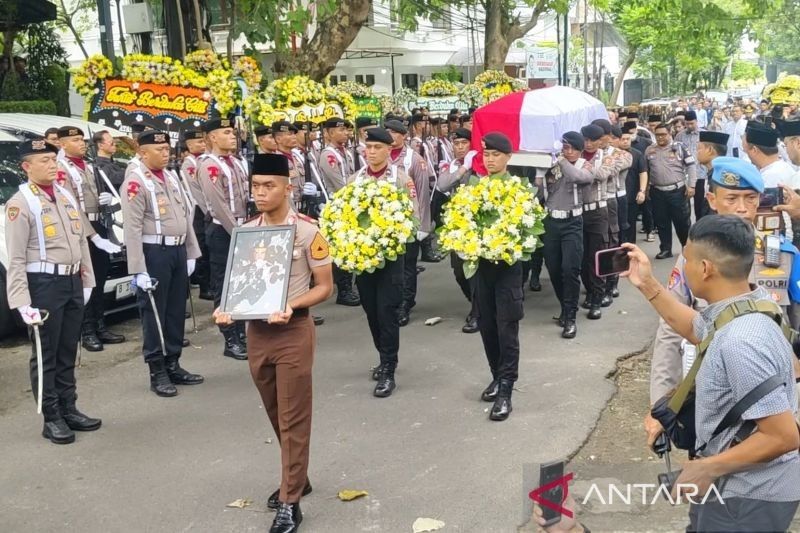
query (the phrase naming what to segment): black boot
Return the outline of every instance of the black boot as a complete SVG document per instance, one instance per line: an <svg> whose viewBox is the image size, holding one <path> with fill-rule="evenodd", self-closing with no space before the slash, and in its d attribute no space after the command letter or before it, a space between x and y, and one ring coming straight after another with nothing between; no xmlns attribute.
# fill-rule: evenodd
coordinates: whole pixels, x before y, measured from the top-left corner
<svg viewBox="0 0 800 533"><path fill-rule="evenodd" d="M267 501L267 509L277 510L280 504L279 499L280 488L270 495ZM312 492L312 487L308 478L302 492L302 496L306 496Z"/></svg>
<svg viewBox="0 0 800 533"><path fill-rule="evenodd" d="M223 355L238 360L247 360L247 352L245 347L241 343L236 329L229 329L222 332L225 340L225 345Z"/></svg>
<svg viewBox="0 0 800 533"><path fill-rule="evenodd" d="M108 330L103 320L100 320L98 324L97 333L97 337L101 343L106 344L116 344L121 343L125 341L124 335L117 334L112 332Z"/></svg>
<svg viewBox="0 0 800 533"><path fill-rule="evenodd" d="M150 373L150 389L157 395L163 397L171 397L176 396L178 392L175 386L171 381L166 371L163 357L159 357L148 362Z"/></svg>
<svg viewBox="0 0 800 533"><path fill-rule="evenodd" d="M391 396L396 386L394 375L395 369L387 364L384 366L379 374L378 381L374 390L374 396L382 398Z"/></svg>
<svg viewBox="0 0 800 533"><path fill-rule="evenodd" d="M503 379L499 380L498 392L490 413L490 419L494 421L502 421L507 419L512 410L511 396L513 388L513 382Z"/></svg>
<svg viewBox="0 0 800 533"><path fill-rule="evenodd" d="M203 288L201 285L199 293L199 299L204 300L212 301L216 298L215 297L214 293L210 291L211 290L207 288Z"/></svg>
<svg viewBox="0 0 800 533"><path fill-rule="evenodd" d="M98 337L96 331L87 331L82 334L81 344L83 348L91 352L96 352L103 351L103 343Z"/></svg>
<svg viewBox="0 0 800 533"><path fill-rule="evenodd" d="M601 307L610 307L613 302L613 298L610 291L602 295L601 304L600 302Z"/></svg>
<svg viewBox="0 0 800 533"><path fill-rule="evenodd" d="M247 349L247 341L245 325L243 322L237 322L236 325L237 325L236 329L238 337L240 343L246 351Z"/></svg>
<svg viewBox="0 0 800 533"><path fill-rule="evenodd" d="M590 300L590 308L587 317L592 320L596 320L602 317L601 309L602 293L592 293Z"/></svg>
<svg viewBox="0 0 800 533"><path fill-rule="evenodd" d="M565 323L564 318L564 312L562 311L560 315L556 316L553 316L552 319L556 322L558 326L563 328Z"/></svg>
<svg viewBox="0 0 800 533"><path fill-rule="evenodd" d="M479 330L478 322L477 317L475 317L470 313L466 318L464 326L462 328L462 332L470 334L478 332Z"/></svg>
<svg viewBox="0 0 800 533"><path fill-rule="evenodd" d="M423 262L436 263L442 261L443 257L438 252L434 250L433 245L433 239L429 237L420 242L420 246L422 251L421 256L421 261Z"/></svg>
<svg viewBox="0 0 800 533"><path fill-rule="evenodd" d="M68 444L75 441L75 435L72 429L68 426L61 413L57 403L51 406L43 405L44 422L42 436L55 444Z"/></svg>
<svg viewBox="0 0 800 533"><path fill-rule="evenodd" d="M410 320L409 311L408 306L403 302L398 309L397 314L398 325L401 327L407 326Z"/></svg>
<svg viewBox="0 0 800 533"><path fill-rule="evenodd" d="M194 385L204 383L204 377L198 374L194 374L187 371L180 366L178 356L169 356L165 358L165 368L170 381L176 385Z"/></svg>
<svg viewBox="0 0 800 533"><path fill-rule="evenodd" d="M529 283L529 289L534 292L541 292L542 288L538 274L532 273Z"/></svg>
<svg viewBox="0 0 800 533"><path fill-rule="evenodd" d="M561 334L562 338L569 339L575 338L577 331L575 311L573 311L566 314L562 321L562 325L563 329Z"/></svg>
<svg viewBox="0 0 800 533"><path fill-rule="evenodd" d="M481 400L485 402L494 402L498 392L499 381L497 379L493 379L491 383L484 390L481 395Z"/></svg>
<svg viewBox="0 0 800 533"><path fill-rule="evenodd" d="M379 379L384 366L381 362L379 364L371 369L371 376L373 381L378 381Z"/></svg>
<svg viewBox="0 0 800 533"><path fill-rule="evenodd" d="M62 402L61 407L61 411L64 420L69 428L75 431L94 431L100 428L102 423L101 419L89 417L78 410L74 399Z"/></svg>
<svg viewBox="0 0 800 533"><path fill-rule="evenodd" d="M360 305L360 298L356 291L353 289L352 282L352 276L348 273L344 273L337 282L337 295L336 304L355 307Z"/></svg>
<svg viewBox="0 0 800 533"><path fill-rule="evenodd" d="M302 514L298 503L291 504L287 503L279 502L276 512L276 516L270 529L270 533L296 533L302 520Z"/></svg>

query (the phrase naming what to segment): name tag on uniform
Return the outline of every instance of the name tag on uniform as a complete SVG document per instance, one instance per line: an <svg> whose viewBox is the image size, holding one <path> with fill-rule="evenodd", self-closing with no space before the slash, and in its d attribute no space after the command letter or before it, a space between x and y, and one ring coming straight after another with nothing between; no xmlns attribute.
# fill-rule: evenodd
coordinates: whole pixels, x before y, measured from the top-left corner
<svg viewBox="0 0 800 533"><path fill-rule="evenodd" d="M776 267L769 267L764 264L764 255L759 253L755 254L753 269L751 275L751 280L756 286L761 287L768 291L773 301L780 306L785 306L790 304L788 294L789 280L792 268L793 255L785 252L781 252L780 257L780 266Z"/></svg>

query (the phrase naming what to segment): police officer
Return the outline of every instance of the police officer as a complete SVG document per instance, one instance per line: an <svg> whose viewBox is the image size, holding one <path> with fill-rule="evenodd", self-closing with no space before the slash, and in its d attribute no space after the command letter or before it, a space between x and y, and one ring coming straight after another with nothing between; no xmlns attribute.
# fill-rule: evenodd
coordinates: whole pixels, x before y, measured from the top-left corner
<svg viewBox="0 0 800 533"><path fill-rule="evenodd" d="M361 116L356 119L356 126L357 136L355 146L358 157L354 158L355 166L354 170L358 170L366 165L365 154L365 146L366 130L372 127L380 126L378 120L373 117Z"/></svg>
<svg viewBox="0 0 800 533"><path fill-rule="evenodd" d="M294 209L299 211L302 203L303 189L305 182L304 170L301 162L296 159L293 151L297 146L297 128L291 123L285 120L273 122L271 129L277 148L277 153L283 155L287 158L289 165L290 179L291 177Z"/></svg>
<svg viewBox="0 0 800 533"><path fill-rule="evenodd" d="M482 400L493 403L489 417L492 421L501 421L507 419L512 410L511 398L513 386L518 376L519 354L519 322L523 317L522 263L518 262L512 265L480 259L475 278L475 294L479 316L478 322L481 336L493 380L481 395ZM482 140L484 164L488 172L488 178L507 179L511 177L506 168L512 152L512 143L503 133L493 132L485 135Z"/></svg>
<svg viewBox="0 0 800 533"><path fill-rule="evenodd" d="M103 351L103 343L112 344L124 342L125 337L114 333L107 329L104 322L104 285L110 265L110 254L119 253L122 248L109 240L109 230L101 223L100 206L110 206L115 199L114 195L106 190L98 192L98 182L92 166L84 158L87 150L83 131L76 127L66 126L58 129L59 141L62 151L58 159L59 170L57 180L60 185L68 189L77 201L82 214L92 260L94 274L98 282L92 292L92 296L85 308L82 331L82 346L89 351ZM107 188L106 184L100 183L100 187Z"/></svg>
<svg viewBox="0 0 800 533"><path fill-rule="evenodd" d="M437 190L444 195L448 195L460 186L468 184L469 180L474 174L472 170L472 163L477 152L470 149L471 143L471 132L463 128L457 128L454 133L453 147L454 159L442 165L437 183ZM466 298L471 304L471 309L462 328L463 333L474 333L478 331L478 322L477 301L474 297L474 277L467 279L463 270L463 260L454 252L450 252L451 265L456 281Z"/></svg>
<svg viewBox="0 0 800 533"><path fill-rule="evenodd" d="M544 192L548 216L544 219L545 231L543 238L544 258L554 290L561 306L561 311L557 319L562 329L562 338L573 339L577 333L576 319L580 292L580 277L583 254L583 217L582 187L591 184L595 179L589 171L584 169L585 161L581 156L585 146L584 138L580 133L572 131L562 135L562 150L556 165L546 173L544 187L540 186Z"/></svg>
<svg viewBox="0 0 800 533"><path fill-rule="evenodd" d="M619 173L610 177L606 183L606 199L608 203L609 221L609 247L617 247L622 240L622 234L626 229L627 222L626 179L627 173L632 164L633 159L631 154L626 151L619 149L619 140L621 136L620 127L608 125L610 134L603 136L608 138L608 144L601 147L606 157L623 159ZM601 308L610 306L614 298L619 296L617 275L607 276L605 283L605 292L601 301Z"/></svg>
<svg viewBox="0 0 800 533"><path fill-rule="evenodd" d="M252 191L259 214L244 225L248 227L295 225L295 234L286 310L274 313L265 321L250 321L247 326L250 343L249 364L253 380L258 390L281 447L281 487L269 497L267 506L277 511L269 533L294 533L303 519L298 501L312 490L307 477L312 413L312 367L315 345L315 328L308 309L328 299L333 291L331 264L327 243L312 220L289 209L292 192L288 159L280 155L260 154L254 157ZM232 324L231 318L217 309L214 314L218 324Z"/></svg>
<svg viewBox="0 0 800 533"><path fill-rule="evenodd" d="M5 240L8 254L7 295L9 307L18 311L26 324L38 327L41 341L42 369L37 368L35 337L30 364L31 386L36 398L39 384L38 375L42 376L42 411L44 419L43 437L58 445L75 441L74 431L92 431L100 428L101 420L88 417L76 408L76 385L74 368L84 306L89 298L95 283L83 219L77 201L67 189L56 183L57 171L56 154L58 149L40 138L20 143L19 153L28 182L19 186L19 190L6 204Z"/></svg>
<svg viewBox="0 0 800 533"><path fill-rule="evenodd" d="M668 126L662 123L655 127L656 144L648 147L645 154L648 163L650 182L650 198L660 243L660 251L655 257L661 259L672 257L672 229L673 225L682 247L688 238L690 219L689 199L694 196L696 181L696 166L694 158L682 144L672 141Z"/></svg>
<svg viewBox="0 0 800 533"><path fill-rule="evenodd" d="M394 120L385 122L385 127L389 132L393 140L390 154L391 164L400 167L413 180L416 192L420 215L420 224L415 242L407 244L404 262L404 273L403 302L398 312L398 322L401 327L407 325L410 319L409 315L410 311L416 304L417 282L417 259L420 249L420 243L428 237L432 230L431 206L430 202L432 170L426 161L406 143L407 128L401 122Z"/></svg>
<svg viewBox="0 0 800 533"><path fill-rule="evenodd" d="M211 288L215 296L214 305L219 306L221 297L232 231L243 223L247 214L248 186L248 170L245 163L235 155L237 141L232 119L212 119L203 125L209 150L198 158L197 175L212 218L206 232L206 242L209 252ZM228 326L219 326L225 340L224 356L243 361L247 358L246 339L243 322Z"/></svg>
<svg viewBox="0 0 800 533"><path fill-rule="evenodd" d="M168 397L177 395L176 384L191 385L202 383L203 377L186 371L179 365L184 333L184 305L189 276L193 273L200 250L192 225L194 207L181 185L179 178L168 168L170 149L168 133L149 129L138 136L141 165L128 167L123 187L122 209L125 220L124 233L127 250L128 271L133 274L143 331L143 356L150 369L150 389L159 396ZM160 329L151 302L155 302ZM147 294L152 291L153 301Z"/></svg>
<svg viewBox="0 0 800 533"><path fill-rule="evenodd" d="M377 382L373 394L377 397L387 397L391 395L396 386L395 379L395 370L398 363L399 339L398 311L403 302L404 256L400 254L395 261L387 261L384 267L371 272L364 272L355 277L361 298L361 304L366 314L373 341L380 358L379 365L373 368L372 376ZM374 127L367 130L365 150L367 165L348 178L348 183L359 183L365 180L384 180L398 187L406 189L414 205L414 216L419 217L419 208L415 183L404 171L402 167L392 164L390 154L390 148L396 140L386 129Z"/></svg>
<svg viewBox="0 0 800 533"><path fill-rule="evenodd" d="M686 111L685 118L685 129L675 136L675 141L681 143L696 160L698 155L699 131L697 114L694 110ZM706 168L702 165L695 165L697 178L696 182L694 200L694 212L696 221L709 213L709 208L705 197L706 179Z"/></svg>
<svg viewBox="0 0 800 533"><path fill-rule="evenodd" d="M263 154L266 153L276 153L278 149L276 142L272 134L271 126L260 125L254 128L254 132L258 146L258 152Z"/></svg>
<svg viewBox="0 0 800 533"><path fill-rule="evenodd" d="M639 213L644 217L644 211L642 207L646 201L648 177L646 160L643 153L632 146L632 141L635 136L636 122L626 122L619 143L619 148L631 154L632 158L632 164L626 175L627 219L627 229L624 234L623 242L636 243L637 221Z"/></svg>
<svg viewBox="0 0 800 533"><path fill-rule="evenodd" d="M182 178L188 185L188 189L194 202L193 228L201 251L201 256L197 260L196 268L193 277L199 286L199 298L205 300L214 300L214 295L210 287L210 271L209 254L205 239L206 229L211 220L208 207L196 172L199 157L203 155L206 151L205 135L200 129L187 129L183 136L188 153L184 158L180 169Z"/></svg>
<svg viewBox="0 0 800 533"><path fill-rule="evenodd" d="M313 131L314 125L309 122L295 122L297 145L292 151L294 160L302 172L304 179L302 186L302 199L307 214L313 218L317 218L322 205L329 199L329 195L324 186L322 175L318 166L318 155L313 152L311 137L316 134Z"/></svg>

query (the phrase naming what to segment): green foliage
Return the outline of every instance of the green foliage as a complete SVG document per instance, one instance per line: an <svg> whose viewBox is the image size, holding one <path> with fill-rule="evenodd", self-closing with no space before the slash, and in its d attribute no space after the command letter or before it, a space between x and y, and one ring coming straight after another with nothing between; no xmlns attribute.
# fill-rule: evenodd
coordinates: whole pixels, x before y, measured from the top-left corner
<svg viewBox="0 0 800 533"><path fill-rule="evenodd" d="M43 114L54 115L58 113L54 102L49 100L30 100L28 101L0 101L0 113L15 113L38 114Z"/></svg>
<svg viewBox="0 0 800 533"><path fill-rule="evenodd" d="M759 65L746 61L738 60L734 60L732 64L731 73L731 78L735 81L756 81L764 77L764 73Z"/></svg>
<svg viewBox="0 0 800 533"><path fill-rule="evenodd" d="M322 0L312 3L297 2L293 0L237 0L235 4L236 13L234 33L242 32L252 49L255 45L271 43L277 52L285 52L292 48L292 36L301 37L305 36L308 28L312 23L321 21L336 14L337 1L331 0ZM315 6L315 12L310 9L311 5Z"/></svg>
<svg viewBox="0 0 800 533"><path fill-rule="evenodd" d="M63 90L63 96L66 97L65 71L68 66L66 53L52 27L46 24L33 24L27 28L25 46L27 53L27 70L30 80L30 90L40 98L53 98L56 94L56 85L60 85L59 90ZM52 66L61 67L61 80L59 80L57 71L53 70Z"/></svg>
<svg viewBox="0 0 800 533"><path fill-rule="evenodd" d="M784 0L780 6L779 17L764 17L755 21L750 30L750 37L759 43L757 51L762 58L770 62L793 62L800 61L800 49L796 43L797 37L800 33L800 0Z"/></svg>
<svg viewBox="0 0 800 533"><path fill-rule="evenodd" d="M452 65L448 65L445 70L439 72L435 72L431 75L433 79L448 81L455 83L462 82L462 73L456 66Z"/></svg>
<svg viewBox="0 0 800 533"><path fill-rule="evenodd" d="M30 97L30 92L27 86L13 70L6 73L2 80L2 85L0 85L0 101L19 101L24 100Z"/></svg>

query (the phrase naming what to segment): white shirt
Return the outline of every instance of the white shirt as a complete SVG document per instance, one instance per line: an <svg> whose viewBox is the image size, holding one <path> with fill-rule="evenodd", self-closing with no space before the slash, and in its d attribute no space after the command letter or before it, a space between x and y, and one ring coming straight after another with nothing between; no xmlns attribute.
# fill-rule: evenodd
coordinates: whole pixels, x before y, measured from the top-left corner
<svg viewBox="0 0 800 533"><path fill-rule="evenodd" d="M765 188L774 188L779 186L779 184L783 184L792 189L796 189L800 188L800 174L788 163L779 159L760 169L759 170L764 180L764 184ZM783 217L786 230L786 234L790 240L793 234L792 224L788 214L784 213Z"/></svg>
<svg viewBox="0 0 800 533"><path fill-rule="evenodd" d="M739 153L738 156L740 159L749 160L742 148L742 140L747 124L747 120L743 117L737 122L731 121L725 124L723 131L729 135L728 148L727 155L733 157L733 148L737 148Z"/></svg>

